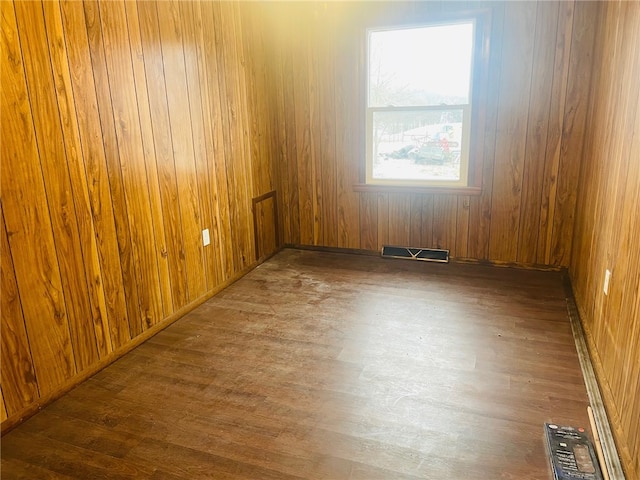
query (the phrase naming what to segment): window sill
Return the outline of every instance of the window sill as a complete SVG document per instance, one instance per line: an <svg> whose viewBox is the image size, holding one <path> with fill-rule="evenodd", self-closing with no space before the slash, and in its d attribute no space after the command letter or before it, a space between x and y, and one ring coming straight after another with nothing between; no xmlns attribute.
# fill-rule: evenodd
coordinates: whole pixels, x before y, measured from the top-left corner
<svg viewBox="0 0 640 480"><path fill-rule="evenodd" d="M460 187L440 186L428 186L423 187L415 186L400 186L365 184L353 184L353 190L357 192L380 193L393 193L416 194L440 194L478 196L482 194L482 187L472 186Z"/></svg>

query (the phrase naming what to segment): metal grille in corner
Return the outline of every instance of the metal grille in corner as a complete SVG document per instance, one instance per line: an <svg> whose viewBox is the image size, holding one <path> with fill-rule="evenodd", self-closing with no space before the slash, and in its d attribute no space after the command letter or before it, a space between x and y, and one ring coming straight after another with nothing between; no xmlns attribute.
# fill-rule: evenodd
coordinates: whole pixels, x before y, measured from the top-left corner
<svg viewBox="0 0 640 480"><path fill-rule="evenodd" d="M381 256L387 258L395 258L425 261L431 262L448 263L449 261L449 250L441 249L422 248L410 247L386 246L385 244L382 248Z"/></svg>

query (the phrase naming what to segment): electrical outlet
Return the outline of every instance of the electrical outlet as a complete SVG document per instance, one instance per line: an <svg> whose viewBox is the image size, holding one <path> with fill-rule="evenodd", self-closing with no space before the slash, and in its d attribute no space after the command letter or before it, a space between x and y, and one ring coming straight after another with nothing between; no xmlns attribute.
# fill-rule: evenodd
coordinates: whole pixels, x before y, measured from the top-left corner
<svg viewBox="0 0 640 480"><path fill-rule="evenodd" d="M610 270L607 269L605 273L605 276L603 290L605 295L608 295L609 287L610 282L611 274Z"/></svg>
<svg viewBox="0 0 640 480"><path fill-rule="evenodd" d="M202 229L202 236L203 246L208 246L210 243L210 238L209 231L208 229L204 229L203 231Z"/></svg>

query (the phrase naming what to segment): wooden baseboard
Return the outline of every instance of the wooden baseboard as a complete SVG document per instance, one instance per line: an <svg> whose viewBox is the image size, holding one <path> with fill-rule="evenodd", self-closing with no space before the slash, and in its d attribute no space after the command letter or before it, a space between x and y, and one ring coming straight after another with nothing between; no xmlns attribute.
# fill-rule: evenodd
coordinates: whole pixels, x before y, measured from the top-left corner
<svg viewBox="0 0 640 480"><path fill-rule="evenodd" d="M516 262L509 262L477 259L461 257L450 257L450 263L473 264L509 268L514 268L530 270L547 271L565 271L567 267L558 266L535 264ZM380 256L382 252L369 250L348 248L320 246L300 244L287 244L284 248L291 248L303 250L307 250L334 253L342 253L375 256Z"/></svg>
<svg viewBox="0 0 640 480"><path fill-rule="evenodd" d="M629 450L616 444L612 428L620 435L620 420L618 412L611 406L615 405L598 353L593 347L590 332L580 319L585 317L576 303L569 277L565 275L565 289L568 312L585 384L591 406L593 411L594 421L600 441L604 458L604 465L611 480L625 480L625 474L620 461L621 455L625 465L633 465ZM632 478L638 478L632 472L628 472Z"/></svg>
<svg viewBox="0 0 640 480"><path fill-rule="evenodd" d="M375 251L360 249L321 246L300 244L286 244L283 248L289 248L301 250L306 250L323 252L332 253L353 254L357 255L380 256L380 251Z"/></svg>
<svg viewBox="0 0 640 480"><path fill-rule="evenodd" d="M482 260L460 257L451 257L449 262L456 263L484 265L506 268L514 268L527 270L546 271L565 271L567 267L560 266L536 264L517 262L511 262L492 260Z"/></svg>
<svg viewBox="0 0 640 480"><path fill-rule="evenodd" d="M53 391L41 397L6 419L1 425L1 435L5 434L39 411L112 363L164 329L206 301L238 280L282 249L282 247L272 253L262 258L234 275L208 292L172 314L157 324L146 330L126 344L68 380Z"/></svg>

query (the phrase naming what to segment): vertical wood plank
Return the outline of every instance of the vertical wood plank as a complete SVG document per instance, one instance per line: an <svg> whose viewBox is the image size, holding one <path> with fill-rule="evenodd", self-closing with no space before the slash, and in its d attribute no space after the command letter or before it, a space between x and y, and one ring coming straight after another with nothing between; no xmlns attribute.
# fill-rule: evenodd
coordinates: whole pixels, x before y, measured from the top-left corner
<svg viewBox="0 0 640 480"><path fill-rule="evenodd" d="M320 93L321 144L322 148L319 156L321 163L320 189L322 193L322 224L324 237L322 244L331 247L338 247L337 199L336 156L336 128L335 115L336 109L334 60L336 55L334 38L336 31L335 18L329 14L327 19L322 22L322 29L325 36L318 42L321 58L320 69L316 72L318 76L317 80ZM323 82L323 77L330 80ZM388 224L386 218L381 220Z"/></svg>
<svg viewBox="0 0 640 480"><path fill-rule="evenodd" d="M193 301L206 291L206 277L204 271L204 255L201 237L201 220L196 168L194 154L194 132L190 108L196 105L190 105L190 97L196 93L189 89L186 76L183 36L180 20L179 2L156 2L166 86L168 92L184 92L185 96L167 95L168 110L174 158L176 163L176 173L185 259L187 283L187 302Z"/></svg>
<svg viewBox="0 0 640 480"><path fill-rule="evenodd" d="M283 63L282 67L285 108L286 137L287 157L287 174L289 189L289 194L287 199L290 234L291 244L301 244L300 214L298 164L298 149L296 133L296 107L293 75L294 69L293 64L294 58L293 51L293 47L287 45L286 49L283 53Z"/></svg>
<svg viewBox="0 0 640 480"><path fill-rule="evenodd" d="M236 87L237 96L239 104L238 113L238 132L240 143L240 153L239 157L241 168L235 168L234 172L239 170L242 174L240 187L242 212L244 223L242 231L246 248L243 252L243 267L245 268L253 261L252 246L255 244L251 205L253 180L254 176L251 145L249 139L249 116L250 110L247 95L248 74L247 69L248 60L245 56L246 35L243 35L243 27L239 4L236 4L231 11L230 17L232 21L233 29L230 33L234 43L235 64L237 68L237 80L232 82Z"/></svg>
<svg viewBox="0 0 640 480"><path fill-rule="evenodd" d="M3 212L0 204L0 308L2 328L1 343L1 362L0 367L3 398L3 405L7 405L5 413L12 415L31 403L39 396L38 387L32 358L32 354L28 340L23 312L6 230Z"/></svg>
<svg viewBox="0 0 640 480"><path fill-rule="evenodd" d="M368 250L373 251L377 250L378 238L377 240L378 230L378 209L377 194L371 193L365 193L360 196L360 237L361 241L360 248L364 250Z"/></svg>
<svg viewBox="0 0 640 480"><path fill-rule="evenodd" d="M273 87L276 93L274 98L276 117L274 148L278 169L276 177L278 184L277 190L279 206L294 206L295 202L289 202L290 197L289 166L291 160L289 156L289 134L287 123L285 88L285 59L286 55L284 43L284 28L278 28L274 33L276 40L273 50L273 62L271 72ZM279 208L280 219L279 224L281 231L280 237L285 244L294 244L293 240L291 216L291 208ZM333 229L329 225L325 231L335 230L337 237L337 221ZM332 199L335 203L335 191Z"/></svg>
<svg viewBox="0 0 640 480"><path fill-rule="evenodd" d="M215 109L213 105L209 85L210 81L209 50L214 42L213 35L210 30L204 30L209 16L201 8L201 3L188 2L191 20L195 28L193 40L197 47L199 86L202 98L201 114L203 119L204 135L203 141L204 155L201 159L196 156L199 181L205 182L200 176L206 175L206 186L208 190L200 199L203 210L203 219L204 225L208 225L213 246L205 250L205 256L208 284L209 290L224 281L224 266L225 262L222 242L220 236L220 213L218 201L218 191L214 165L217 158L218 137L216 132L219 130L218 121L214 116Z"/></svg>
<svg viewBox="0 0 640 480"><path fill-rule="evenodd" d="M573 233L577 178L578 178L581 161L587 110L588 106L583 100L589 90L591 77L593 44L597 7L597 3L587 3L577 2L574 15L581 17L574 20L574 24L578 22L585 27L572 30L571 48L572 52L570 63L566 97L565 113L563 123L561 150L556 198L556 214L554 215L550 262L557 265L568 265Z"/></svg>
<svg viewBox="0 0 640 480"><path fill-rule="evenodd" d="M8 417L4 399L4 394L1 388L0 389L0 422L4 422L7 418Z"/></svg>
<svg viewBox="0 0 640 480"><path fill-rule="evenodd" d="M201 229L207 228L214 233L212 208L210 200L212 196L208 166L213 156L213 145L212 134L209 128L211 124L207 119L209 105L203 38L202 21L199 14L197 4L191 1L179 2L180 10L180 22L183 26L185 65L188 87L194 154L197 187L199 204L201 215ZM216 242L213 247L203 247L203 255L205 290L211 289L218 283L217 274L216 256L212 249L216 246Z"/></svg>
<svg viewBox="0 0 640 480"><path fill-rule="evenodd" d="M148 101L152 124L153 139L165 232L166 250L161 253L167 259L171 286L172 308L179 308L187 303L186 266L175 165L167 102L163 60L156 8L154 2L140 2L138 3L127 3L128 15L132 23L137 10L146 78Z"/></svg>
<svg viewBox="0 0 640 480"><path fill-rule="evenodd" d="M76 369L57 258L50 217L46 213L48 209L42 172L39 161L32 116L27 89L15 11L12 2L2 2L0 7L2 14L2 68L0 73L2 82L1 111L3 120L0 125L3 141L0 146L3 160L3 171L0 179L2 190L2 208L19 292L29 292L30 300L22 305L27 335L31 338L30 346L40 394L47 394L76 373Z"/></svg>
<svg viewBox="0 0 640 480"><path fill-rule="evenodd" d="M124 345L131 337L118 245L118 239L113 209L100 120L96 95L83 8L81 3L70 1L64 1L60 3L63 21L64 33L68 47L67 56L71 79L79 139L81 144L83 165L91 210L91 223L95 232L95 239L107 316L109 324L109 338L114 349Z"/></svg>
<svg viewBox="0 0 640 480"><path fill-rule="evenodd" d="M358 96L360 76L356 67L360 60L358 48L360 43L358 38L354 33L347 31L344 23L336 36L336 51L338 55L334 72L335 76L336 113L335 117L337 136L336 144L337 178L338 232L338 246L346 248L358 248L360 244L360 231L358 227L361 223L359 207L361 202L351 186L358 182L359 170L358 165L360 154L358 117L356 111L359 107ZM346 10L349 6L343 6Z"/></svg>
<svg viewBox="0 0 640 480"><path fill-rule="evenodd" d="M154 231L143 145L136 96L135 81L132 68L124 2L98 3L101 28L105 46L105 57L110 90L119 157L119 169L122 173L127 213L129 221L133 255L133 278L138 291L138 297L144 329L148 328L162 319L162 302L157 257L157 245L147 240L153 238ZM142 189L139 183L141 179L146 182Z"/></svg>
<svg viewBox="0 0 640 480"><path fill-rule="evenodd" d="M239 247L240 241L237 230L239 226L239 215L236 192L237 188L231 171L234 167L233 159L237 154L234 150L232 132L235 125L231 114L234 110L235 104L231 95L232 87L227 87L227 82L232 81L225 72L230 71L232 67L228 65L227 41L223 31L223 25L229 21L224 19L219 3L211 3L211 23L214 27L215 37L216 76L214 82L219 87L220 122L222 137L222 146L224 153L224 169L222 163L216 162L218 186L223 188L226 194L222 203L228 204L229 221L227 225L226 235L220 233L228 239L227 247L230 254L231 262L228 268L230 275L242 266L242 252Z"/></svg>
<svg viewBox="0 0 640 480"><path fill-rule="evenodd" d="M210 181L212 188L212 200L214 224L214 238L219 254L217 255L220 267L220 280L224 281L234 273L234 264L232 252L231 221L230 216L228 187L226 179L226 165L222 110L221 83L219 76L219 67L217 51L219 35L215 33L217 28L212 4L200 2L199 6L203 25L203 32L208 32L204 37L204 50L207 79L205 84L208 90L209 108L207 113L210 120L208 123L212 131L213 143L213 156L208 161Z"/></svg>
<svg viewBox="0 0 640 480"><path fill-rule="evenodd" d="M245 75L245 85L244 94L247 100L242 102L246 107L246 125L249 132L246 143L250 150L251 166L251 187L248 195L253 198L271 191L271 159L267 152L266 139L270 137L269 129L261 119L268 117L264 106L268 101L265 91L263 66L266 55L262 30L257 24L260 13L263 9L262 5L252 5L249 9L245 4L240 4L237 30L243 33L241 45Z"/></svg>
<svg viewBox="0 0 640 480"><path fill-rule="evenodd" d="M470 196L460 196L458 199L458 204L456 226L455 247L456 257L463 258L468 258L469 256L468 250L469 236L469 224Z"/></svg>
<svg viewBox="0 0 640 480"><path fill-rule="evenodd" d="M554 71L548 67L554 64L559 2L537 3L537 9L531 89L529 98L525 156L524 161L522 191L518 238L517 261L530 264L536 263L540 218L540 207L544 175L550 104Z"/></svg>
<svg viewBox="0 0 640 480"><path fill-rule="evenodd" d="M219 63L218 78L220 84L224 128L225 148L227 162L225 175L227 179L229 198L232 242L230 251L234 253L234 268L242 270L253 257L253 244L251 240L250 225L251 220L247 184L247 174L243 155L244 151L240 99L239 68L235 42L233 25L233 6L226 3L214 3L215 22L221 25L228 25L228 29L216 29L216 43Z"/></svg>
<svg viewBox="0 0 640 480"><path fill-rule="evenodd" d="M530 92L536 15L536 4L532 3L517 4L507 3L505 7L505 37L512 39L504 44L502 54L502 70L497 125L495 162L492 198L489 258L507 261L515 261L517 257L517 242L519 229L524 159L526 145L527 117L521 114L526 111Z"/></svg>
<svg viewBox="0 0 640 480"><path fill-rule="evenodd" d="M259 138L256 139L258 148L256 153L251 148L250 126L252 122L251 113L251 99L253 95L249 93L257 84L252 84L249 65L255 65L257 61L249 60L255 50L256 56L260 56L261 48L252 49L250 43L253 35L249 35L250 24L245 24L242 13L242 7L239 2L233 12L234 37L238 54L240 97L240 103L242 107L242 138L243 156L245 168L245 189L247 224L245 233L247 241L255 243L254 232L252 221L251 199L253 198L253 185L257 185L270 183L269 176L271 169L269 156L264 158L265 168L262 168L262 163L252 157L262 150L262 143ZM265 126L262 122L257 126L257 131L267 131ZM247 256L247 265L252 262L252 256ZM260 165L257 171L254 171L254 165ZM260 110L262 102L258 102L257 106Z"/></svg>
<svg viewBox="0 0 640 480"><path fill-rule="evenodd" d="M324 201L322 183L324 178L322 156L323 147L322 126L320 122L321 95L320 90L325 87L320 79L320 72L325 70L322 52L324 40L320 38L320 32L326 33L323 27L325 22L319 23L323 17L322 13L316 11L316 15L310 23L309 32L310 37L309 46L309 53L307 57L308 66L309 102L309 147L311 167L313 230L313 244L318 245L324 243L323 225L325 221L322 215L322 206Z"/></svg>
<svg viewBox="0 0 640 480"><path fill-rule="evenodd" d="M421 234L422 242L422 246L431 248L435 245L434 240L434 203L435 195L423 195L422 202L422 230Z"/></svg>
<svg viewBox="0 0 640 480"><path fill-rule="evenodd" d="M470 203L469 242L469 257L479 259L490 259L490 237L492 218L492 205L494 182L494 167L496 155L496 147L497 127L501 79L503 66L502 57L504 33L505 3L491 4L492 15L491 26L491 49L489 63L487 98L485 105L485 131L478 134L485 136L484 141L482 184L482 195L472 197Z"/></svg>
<svg viewBox="0 0 640 480"><path fill-rule="evenodd" d="M308 67L309 59L309 35L303 34L294 51L293 61L296 66L293 70L293 83L295 122L295 130L297 173L299 210L300 220L300 243L304 245L312 245L314 237L313 231L314 225L314 191L317 187L314 182L313 171L314 167L311 148L311 118L310 83ZM304 29L305 23L301 22Z"/></svg>
<svg viewBox="0 0 640 480"><path fill-rule="evenodd" d="M423 218L422 220L423 206L423 197L419 194L409 194L410 202L410 231L409 246L419 247L424 245L422 236ZM430 244L430 237L428 241Z"/></svg>
<svg viewBox="0 0 640 480"><path fill-rule="evenodd" d="M393 246L410 246L411 207L410 196L398 193L389 193L389 216L388 220L389 230L389 244Z"/></svg>
<svg viewBox="0 0 640 480"><path fill-rule="evenodd" d="M136 89L141 135L148 182L149 194L154 235L153 240L159 253L157 258L163 316L167 316L174 312L173 299L167 254L167 246L158 171L153 133L149 98L139 23L135 2L124 2L131 52L131 57Z"/></svg>
<svg viewBox="0 0 640 480"><path fill-rule="evenodd" d="M551 237L553 228L553 218L555 214L555 202L563 125L567 83L569 67L571 38L573 25L574 2L562 2L559 6L556 40L556 48L553 72L554 72L551 96L547 137L546 142L544 179L541 193L540 220L537 253L537 264L548 264L550 260Z"/></svg>
<svg viewBox="0 0 640 480"><path fill-rule="evenodd" d="M134 272L135 268L135 262L126 203L123 179L120 170L118 143L116 135L114 114L111 102L111 94L107 69L104 44L97 2L90 1L80 4L69 1L67 6L69 10L82 6L84 10L84 17L89 45L91 63L101 128L108 182L111 192L111 200L116 230L122 276L122 288L125 293L129 332L132 337L139 335L143 330L138 289Z"/></svg>
<svg viewBox="0 0 640 480"><path fill-rule="evenodd" d="M95 328L84 269L77 217L69 173L69 164L78 161L67 157L54 84L45 26L43 6L40 2L16 2L16 15L25 63L25 71L35 130L35 135L42 172L48 209L50 213L57 259L60 271L64 297L77 368L80 372L99 359ZM102 342L105 354L108 349L103 338Z"/></svg>
<svg viewBox="0 0 640 480"><path fill-rule="evenodd" d="M450 250L450 254L453 258L457 256L456 247L456 220L458 204L458 198L453 195L439 195L434 197L433 208L433 236L432 243L435 248L446 249Z"/></svg>
<svg viewBox="0 0 640 480"><path fill-rule="evenodd" d="M377 195L378 199L377 214L377 225L378 229L377 236L377 249L375 250L381 251L383 245L389 245L389 195L381 193Z"/></svg>
<svg viewBox="0 0 640 480"><path fill-rule="evenodd" d="M69 68L68 54L65 42L60 5L52 2L44 2L43 7L55 88L69 173L69 177L77 221L80 247L84 270L88 299L99 357L104 357L113 350L99 258L95 227L91 210L82 154L77 117Z"/></svg>

